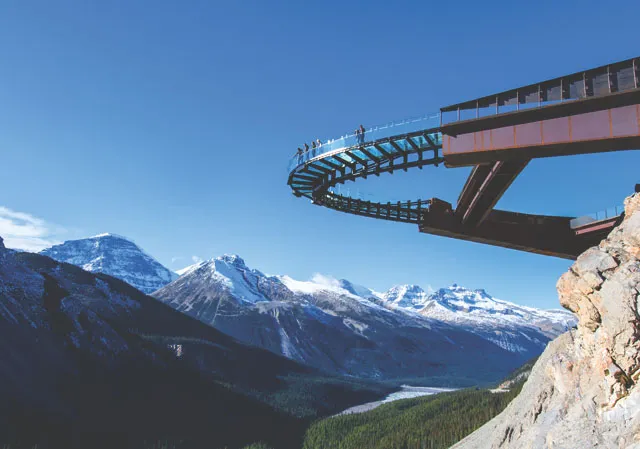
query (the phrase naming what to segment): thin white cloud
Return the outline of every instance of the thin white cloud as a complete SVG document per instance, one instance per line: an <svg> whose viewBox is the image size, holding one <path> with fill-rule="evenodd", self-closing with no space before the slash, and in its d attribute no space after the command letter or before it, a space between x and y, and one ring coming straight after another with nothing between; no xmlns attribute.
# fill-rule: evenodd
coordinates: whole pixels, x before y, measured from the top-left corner
<svg viewBox="0 0 640 449"><path fill-rule="evenodd" d="M331 289L341 289L339 280L331 276L326 275L319 273L315 273L311 278L311 282L316 283Z"/></svg>
<svg viewBox="0 0 640 449"><path fill-rule="evenodd" d="M192 261L197 264L198 263L202 262L204 260L200 257L195 255L191 257Z"/></svg>
<svg viewBox="0 0 640 449"><path fill-rule="evenodd" d="M37 252L60 242L54 236L65 231L57 226L46 222L45 220L23 212L14 211L6 207L0 206L0 235L4 240L5 247L33 252Z"/></svg>
<svg viewBox="0 0 640 449"><path fill-rule="evenodd" d="M171 262L172 264L176 263L176 262L181 260L185 258L181 256L171 257Z"/></svg>

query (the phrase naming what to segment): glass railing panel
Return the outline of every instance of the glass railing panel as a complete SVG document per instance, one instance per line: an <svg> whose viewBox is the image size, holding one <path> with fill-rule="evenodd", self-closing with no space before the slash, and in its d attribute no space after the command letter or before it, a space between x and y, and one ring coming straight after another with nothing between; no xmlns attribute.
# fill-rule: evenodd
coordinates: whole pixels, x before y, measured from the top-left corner
<svg viewBox="0 0 640 449"><path fill-rule="evenodd" d="M613 79L618 91L621 91L635 88L635 79L633 71L633 67L627 67L614 72Z"/></svg>
<svg viewBox="0 0 640 449"><path fill-rule="evenodd" d="M607 216L607 218L614 217L621 215L624 211L624 207L623 205L619 205L611 208L608 208L605 212Z"/></svg>
<svg viewBox="0 0 640 449"><path fill-rule="evenodd" d="M534 109L539 107L540 106L538 102L536 101L537 102L524 103L520 103L519 108L519 110Z"/></svg>
<svg viewBox="0 0 640 449"><path fill-rule="evenodd" d="M464 110L460 110L460 120L466 120L478 118L476 116L477 111L475 110L477 109L468 109Z"/></svg>
<svg viewBox="0 0 640 449"><path fill-rule="evenodd" d="M479 118L496 115L496 108L495 104L491 105L478 108L477 109L477 115Z"/></svg>
<svg viewBox="0 0 640 449"><path fill-rule="evenodd" d="M518 111L518 105L514 104L509 104L507 105L503 105L499 106L498 111L499 114L514 112Z"/></svg>
<svg viewBox="0 0 640 449"><path fill-rule="evenodd" d="M577 84L571 84L570 98L559 99L559 89L547 91L546 97L548 100L538 102L502 105L498 107L494 104L477 108L463 109L444 112L442 116L442 124L449 124L461 121L487 117L514 112L521 110L538 108L556 104L579 100L585 98L584 88Z"/></svg>

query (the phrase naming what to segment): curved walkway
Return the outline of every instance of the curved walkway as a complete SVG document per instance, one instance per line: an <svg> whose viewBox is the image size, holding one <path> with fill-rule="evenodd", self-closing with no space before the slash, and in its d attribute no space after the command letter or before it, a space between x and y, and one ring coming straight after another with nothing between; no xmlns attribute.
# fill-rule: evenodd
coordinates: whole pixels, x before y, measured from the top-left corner
<svg viewBox="0 0 640 449"><path fill-rule="evenodd" d="M437 165L443 162L442 151L442 136L439 130L439 114L403 121L371 129L365 133L364 142L360 143L354 134L328 143L293 158L290 164L288 184L296 196L310 198L313 203L348 213L382 219L419 224L422 212L428 207L430 201L421 199L386 203L367 201L335 193L332 188L339 184L373 175L378 176L382 173L392 173L397 170L406 171L410 168L421 168L426 165Z"/></svg>

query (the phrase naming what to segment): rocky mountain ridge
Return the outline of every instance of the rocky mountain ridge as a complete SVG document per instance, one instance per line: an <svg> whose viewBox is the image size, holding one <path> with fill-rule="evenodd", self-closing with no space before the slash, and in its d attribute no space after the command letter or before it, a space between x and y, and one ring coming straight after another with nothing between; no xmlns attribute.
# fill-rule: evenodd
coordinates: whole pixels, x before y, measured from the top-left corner
<svg viewBox="0 0 640 449"><path fill-rule="evenodd" d="M465 372L479 374L473 382L494 380L541 352L550 338L565 330L573 324L574 317L570 313L540 311L493 299L488 294L470 291L456 285L428 295L418 287L398 286L383 294L345 280L338 280L318 275L310 281L299 281L287 276L269 276L249 267L238 255L225 255L195 265L186 270L179 279L155 292L154 296L173 307L247 343L259 346L301 362L335 373L372 378L388 378L424 376L445 378L453 372L462 377Z"/></svg>
<svg viewBox="0 0 640 449"><path fill-rule="evenodd" d="M270 276L249 267L238 255L225 255L182 269L180 278L169 284L176 276L126 238L111 234L104 234L92 238L66 242L42 252L56 259L74 264L90 271L113 275L146 292L160 288L154 295L176 309L245 342L335 374L375 378L413 377L422 375L440 381L454 371L459 378L465 378L465 371L473 372L474 379L462 379L463 384L495 380L528 359L538 355L549 340L573 325L576 317L566 312L538 310L495 299L483 290L470 290L457 285L429 292L416 285L398 285L383 293L348 281L317 275L310 281L299 281L287 276ZM485 361L478 353L466 359L471 346L488 354ZM474 364L483 366L483 372L475 374Z"/></svg>
<svg viewBox="0 0 640 449"><path fill-rule="evenodd" d="M287 276L275 276L293 291L304 294L322 291L340 295L349 295L379 304L385 308L414 313L446 322L467 324L478 327L509 324L538 327L547 337L553 337L575 323L574 317L563 311L547 311L521 306L491 297L483 290L470 290L456 285L429 292L416 285L397 285L382 293L344 279L336 280L318 275L310 281L297 281ZM198 269L205 264L213 264L217 279L233 291L239 289L237 296L253 303L270 300L269 298L242 287L245 281L238 277L239 270L247 273L253 271L248 269L240 256L228 255L195 264L174 273L163 266L128 238L115 234L107 233L84 239L70 240L40 252L59 261L73 264L91 272L108 274L124 281L145 293L149 294L163 287L180 276ZM265 278L264 274L254 270L255 278ZM230 263L230 268L225 268L225 263Z"/></svg>

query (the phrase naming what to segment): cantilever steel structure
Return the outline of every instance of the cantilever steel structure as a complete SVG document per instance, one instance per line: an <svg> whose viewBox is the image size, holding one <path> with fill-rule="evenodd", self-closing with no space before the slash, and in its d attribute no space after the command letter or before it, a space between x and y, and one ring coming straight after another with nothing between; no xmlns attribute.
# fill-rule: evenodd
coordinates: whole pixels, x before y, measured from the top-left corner
<svg viewBox="0 0 640 449"><path fill-rule="evenodd" d="M573 217L559 217L526 214L493 209L496 203L531 159L640 148L640 57L615 63L445 107L437 114L389 124L367 130L364 136L346 136L295 156L290 163L288 183L296 196L309 198L315 204L362 216L418 224L420 232L468 240L542 254L573 259L588 247L598 243L620 219L618 212L599 220L577 220ZM448 168L474 166L454 208L451 204L436 198L383 203L363 200L335 193L335 185L362 178L443 163Z"/></svg>

